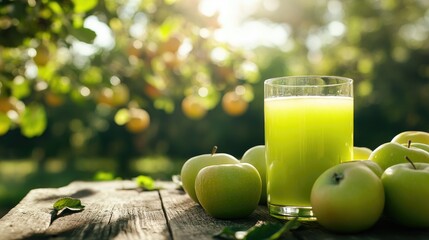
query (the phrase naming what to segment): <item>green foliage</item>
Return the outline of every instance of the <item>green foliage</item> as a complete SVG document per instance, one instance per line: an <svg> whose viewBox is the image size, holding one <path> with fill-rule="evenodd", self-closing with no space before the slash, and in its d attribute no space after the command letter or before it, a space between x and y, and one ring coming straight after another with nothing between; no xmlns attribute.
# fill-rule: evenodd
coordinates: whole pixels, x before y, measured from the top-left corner
<svg viewBox="0 0 429 240"><path fill-rule="evenodd" d="M276 47L261 47L251 50L234 47L213 37L221 25L216 15L209 17L199 14L198 3L186 0L103 1L91 0L43 0L39 1L3 1L0 6L0 134L17 139L21 137L41 139L56 147L49 148L37 141L31 142L33 148L44 148L47 155L71 150L75 155L114 155L117 160L127 162L131 155L160 152L188 157L202 152L214 144L222 145L224 150L238 155L249 146L263 143L263 79L283 75L323 74L348 76L355 80L355 144L373 148L397 132L408 129L429 130L429 94L427 14L428 5L427 1L310 1L280 1L275 9L268 10L261 0L261 6L249 19L283 27L288 36L284 44ZM228 115L221 105L223 96L230 91L238 93L249 105L245 113L238 117ZM150 116L150 126L138 133L129 131L127 125L132 119L129 113L132 108L144 108ZM0 150L11 149L5 139ZM249 33L249 37L260 33L256 30ZM380 127L372 122L384 123Z"/></svg>
<svg viewBox="0 0 429 240"><path fill-rule="evenodd" d="M87 28L83 28L83 27L81 28L71 28L70 30L70 34L76 38L78 40L87 43L92 43L96 36L96 33L93 31Z"/></svg>
<svg viewBox="0 0 429 240"><path fill-rule="evenodd" d="M2 120L4 132L20 127L23 136L30 137L40 136L45 130L47 125L59 120L55 112L60 108L67 108L76 113L72 118L90 114L97 108L105 108L102 115L95 118L113 119L117 110L131 108L145 108L152 117L158 110L170 114L181 109L176 103L188 96L196 96L202 100L202 107L209 111L219 104L222 91L228 91L241 84L257 82L257 67L248 55L214 39L200 36L201 31L212 33L218 26L214 19L201 16L185 17L191 12L175 1L119 1L76 0L70 1L45 0L41 1L12 1L1 4L0 45L1 56L0 61L0 96L6 99L19 99L24 109L13 114L6 114L12 124ZM214 50L223 51L229 55L225 60L214 59L209 55ZM90 127L96 120L92 117L82 120L84 125ZM101 27L105 29L105 36L97 36L96 30ZM27 120L36 120L36 126L30 127ZM115 91L118 85L125 86L124 90ZM126 126L130 118L119 124ZM247 84L248 93L252 91L252 86ZM106 43L106 38L111 38L112 43ZM54 114L45 118L45 112ZM238 71L242 65L248 66ZM245 101L252 101L247 96Z"/></svg>
<svg viewBox="0 0 429 240"><path fill-rule="evenodd" d="M93 179L96 181L105 181L114 180L115 178L115 174L111 172L101 171L97 171L94 176Z"/></svg>
<svg viewBox="0 0 429 240"><path fill-rule="evenodd" d="M77 13L83 13L87 12L92 9L97 5L98 1L99 0L73 0L74 8L74 12Z"/></svg>
<svg viewBox="0 0 429 240"><path fill-rule="evenodd" d="M27 106L23 112L20 121L22 134L27 137L32 137L39 136L45 131L47 122L46 119L46 115L45 110L40 104L36 103L32 103L28 106Z"/></svg>

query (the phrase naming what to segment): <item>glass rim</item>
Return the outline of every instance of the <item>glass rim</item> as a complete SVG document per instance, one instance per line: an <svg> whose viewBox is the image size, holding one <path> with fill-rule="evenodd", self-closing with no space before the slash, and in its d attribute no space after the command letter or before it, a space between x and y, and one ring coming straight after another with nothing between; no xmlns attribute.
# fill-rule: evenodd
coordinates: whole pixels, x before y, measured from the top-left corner
<svg viewBox="0 0 429 240"><path fill-rule="evenodd" d="M353 83L353 79L347 77L328 75L299 75L295 76L289 76L275 77L267 79L264 81L264 85L268 85L272 87L325 87L332 87L344 85L351 84ZM312 78L327 78L341 80L342 82L337 83L317 84L312 85L298 84L276 83L276 81L284 79L310 79Z"/></svg>

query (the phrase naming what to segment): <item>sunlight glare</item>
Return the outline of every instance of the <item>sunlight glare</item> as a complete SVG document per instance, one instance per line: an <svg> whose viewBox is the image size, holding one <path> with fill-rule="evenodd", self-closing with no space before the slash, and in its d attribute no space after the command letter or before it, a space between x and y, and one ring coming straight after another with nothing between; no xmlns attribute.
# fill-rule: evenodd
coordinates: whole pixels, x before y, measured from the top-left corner
<svg viewBox="0 0 429 240"><path fill-rule="evenodd" d="M328 3L327 8L330 15L335 19L339 19L343 16L344 12L341 1L335 0L330 0Z"/></svg>
<svg viewBox="0 0 429 240"><path fill-rule="evenodd" d="M333 36L342 36L345 32L346 28L344 24L341 22L337 21L333 21L329 23L328 28L329 33Z"/></svg>
<svg viewBox="0 0 429 240"><path fill-rule="evenodd" d="M120 78L116 76L112 76L110 79L110 84L111 82L112 86L116 86L120 84L121 82Z"/></svg>
<svg viewBox="0 0 429 240"><path fill-rule="evenodd" d="M205 87L200 87L198 90L198 95L201 97L207 97L209 92L207 88Z"/></svg>
<svg viewBox="0 0 429 240"><path fill-rule="evenodd" d="M30 79L35 79L38 75L38 68L36 64L33 62L29 61L25 63L25 76Z"/></svg>
<svg viewBox="0 0 429 240"><path fill-rule="evenodd" d="M81 87L79 91L80 94L84 97L88 97L90 95L91 91L88 87Z"/></svg>
<svg viewBox="0 0 429 240"><path fill-rule="evenodd" d="M263 1L263 7L268 11L274 12L280 5L280 4L279 0L267 0Z"/></svg>
<svg viewBox="0 0 429 240"><path fill-rule="evenodd" d="M95 39L93 44L99 48L103 48L109 50L114 48L115 42L112 32L108 25L101 21L95 16L89 16L89 17L85 19L84 24L85 27L94 31L97 35Z"/></svg>
<svg viewBox="0 0 429 240"><path fill-rule="evenodd" d="M241 26L233 27L227 27L220 29L215 32L215 36L216 40L220 41L227 42L235 46L239 46L246 47L251 49L260 46L266 46L270 47L277 46L283 46L287 41L289 37L289 32L290 27L286 24L278 24L267 21L246 21Z"/></svg>
<svg viewBox="0 0 429 240"><path fill-rule="evenodd" d="M211 52L210 56L213 61L219 64L226 60L229 56L229 54L227 50L221 47L215 47Z"/></svg>
<svg viewBox="0 0 429 240"><path fill-rule="evenodd" d="M181 59L185 59L189 54L192 51L193 47L191 40L187 38L185 38L179 48L177 53L179 58Z"/></svg>
<svg viewBox="0 0 429 240"><path fill-rule="evenodd" d="M140 12L135 15L133 23L130 28L129 31L131 36L137 39L143 39L147 33L147 25L149 21L145 13Z"/></svg>
<svg viewBox="0 0 429 240"><path fill-rule="evenodd" d="M218 1L201 1L201 2L198 7L199 12L205 16L210 17L215 15L218 10L219 12L219 5Z"/></svg>
<svg viewBox="0 0 429 240"><path fill-rule="evenodd" d="M280 24L265 20L249 20L250 16L258 11L261 6L270 11L274 11L280 4L278 0L271 0L264 2L261 0L237 0L233 1L225 0L219 0L215 1L211 0L201 0L199 6L200 13L208 17L217 16L217 19L221 27L214 32L214 37L217 41L226 42L232 45L251 49L260 46L284 46L287 42L289 35L290 27L286 24Z"/></svg>

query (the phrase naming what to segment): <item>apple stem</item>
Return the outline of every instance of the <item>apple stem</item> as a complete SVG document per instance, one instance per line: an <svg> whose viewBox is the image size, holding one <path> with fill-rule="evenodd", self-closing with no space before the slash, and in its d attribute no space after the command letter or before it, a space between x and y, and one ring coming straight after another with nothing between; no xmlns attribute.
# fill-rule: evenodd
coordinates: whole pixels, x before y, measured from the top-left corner
<svg viewBox="0 0 429 240"><path fill-rule="evenodd" d="M417 169L415 165L412 161L408 156L405 156L405 159L411 164L414 169Z"/></svg>
<svg viewBox="0 0 429 240"><path fill-rule="evenodd" d="M338 184L344 177L344 175L340 173L334 173L332 177L333 180L335 184Z"/></svg>
<svg viewBox="0 0 429 240"><path fill-rule="evenodd" d="M217 146L213 146L211 153L211 155L214 155L216 152L218 147Z"/></svg>
<svg viewBox="0 0 429 240"><path fill-rule="evenodd" d="M410 148L411 146L411 142L413 141L409 140L408 139L408 143L407 147Z"/></svg>

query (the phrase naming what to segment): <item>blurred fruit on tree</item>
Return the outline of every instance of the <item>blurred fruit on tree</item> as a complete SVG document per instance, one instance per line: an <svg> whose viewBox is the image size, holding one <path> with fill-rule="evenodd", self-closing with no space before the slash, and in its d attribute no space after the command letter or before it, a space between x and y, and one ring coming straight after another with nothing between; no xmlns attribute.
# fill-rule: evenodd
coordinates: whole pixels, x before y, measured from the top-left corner
<svg viewBox="0 0 429 240"><path fill-rule="evenodd" d="M30 138L44 134L49 121L58 121L54 115L46 117L51 108L67 108L82 115L102 109L102 118L115 118L119 110L124 108L128 109L129 119L123 124L131 133L140 132L150 127L149 120L154 111L163 111L168 114L181 109L189 119L201 119L219 103L222 92L248 81L248 77L254 82L254 76L245 76L246 72L234 70L245 63L256 65L251 55L216 40L210 36L219 25L214 18L201 15L186 17L187 13L183 6L172 0L106 2L95 0L86 1L76 0L66 2L55 0L42 1L9 1L1 3L0 35L1 68L0 77L1 112L0 121L2 136L12 129L21 129L21 134ZM92 118L83 119L83 124L91 125ZM27 123L27 119L31 119L35 127L30 128ZM12 102L20 103L19 112ZM175 102L182 102L182 106L177 109ZM256 68L251 74L258 73Z"/></svg>
<svg viewBox="0 0 429 240"><path fill-rule="evenodd" d="M57 0L25 1L1 1L0 7L0 134L14 139L50 137L50 145L63 144L77 152L92 154L126 151L130 148L166 152L170 149L179 149L183 155L209 144L222 142L238 151L263 142L263 102L262 79L283 75L323 74L347 76L354 79L355 97L355 144L371 147L379 145L382 138L402 129L429 129L429 77L428 64L429 59L427 1L376 1L342 2L337 0L321 1L273 1L149 0L102 1L94 0L74 0L65 2ZM149 116L150 124L137 133L130 133L127 124L131 109L143 109ZM188 147L179 143L188 133L189 126L205 132L204 145L197 133L188 142ZM231 16L225 16L225 11L239 16L227 26ZM121 141L128 132L133 140L125 144ZM383 126L367 124L369 118L373 122L382 122ZM5 139L3 149L12 149ZM60 149L36 143L46 149ZM258 41L249 48L251 39ZM28 122L34 123L38 127L29 126ZM228 126L235 131L224 130ZM167 140L175 143L168 146ZM256 129L249 132L245 128Z"/></svg>

